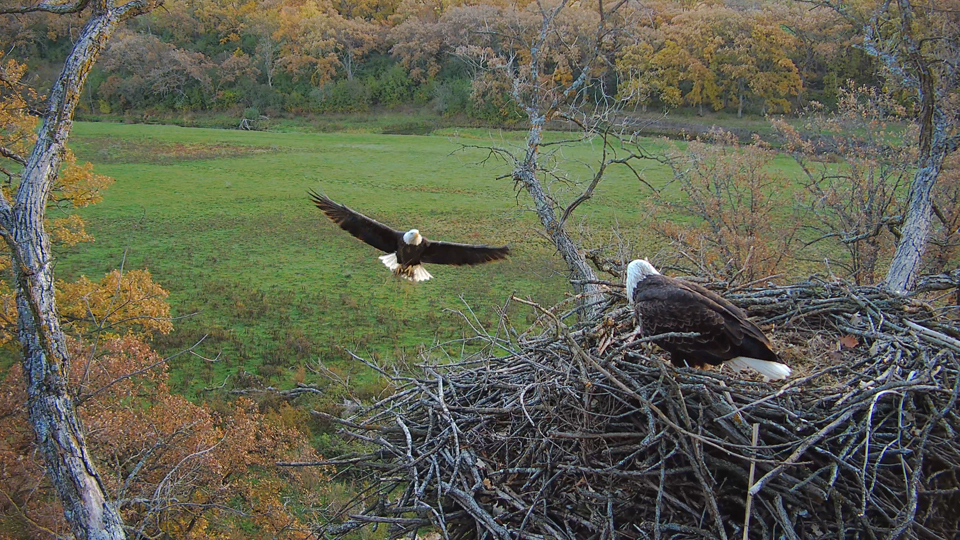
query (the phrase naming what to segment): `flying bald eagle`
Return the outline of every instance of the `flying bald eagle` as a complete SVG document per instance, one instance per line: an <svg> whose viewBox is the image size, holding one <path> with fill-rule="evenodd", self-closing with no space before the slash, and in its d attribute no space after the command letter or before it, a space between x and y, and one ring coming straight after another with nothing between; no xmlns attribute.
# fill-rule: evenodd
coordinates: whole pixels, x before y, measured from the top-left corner
<svg viewBox="0 0 960 540"><path fill-rule="evenodd" d="M475 265L506 258L509 253L509 247L495 247L431 241L423 237L417 229L412 229L406 232L395 230L333 201L325 196L309 191L310 199L324 214L343 229L364 242L388 254L378 257L395 274L411 281L417 282L431 279L433 276L423 268L422 263L457 265Z"/></svg>
<svg viewBox="0 0 960 540"><path fill-rule="evenodd" d="M668 352L674 365L699 367L706 364L717 365L724 363L737 370L750 367L768 379L783 379L791 375L791 369L780 362L769 341L760 329L748 319L742 311L727 300L697 284L663 276L647 260L635 260L628 264L626 286L628 299L634 307L642 336L649 336L668 333L698 333L697 337L669 337L654 342Z"/></svg>

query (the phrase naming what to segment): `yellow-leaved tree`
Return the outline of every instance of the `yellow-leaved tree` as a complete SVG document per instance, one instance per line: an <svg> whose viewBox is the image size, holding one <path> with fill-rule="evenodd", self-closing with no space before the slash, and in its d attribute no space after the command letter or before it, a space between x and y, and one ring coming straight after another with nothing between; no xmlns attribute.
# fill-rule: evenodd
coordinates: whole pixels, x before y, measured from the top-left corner
<svg viewBox="0 0 960 540"><path fill-rule="evenodd" d="M72 322L88 321L95 325L106 318L111 309L119 309L127 321L149 321L156 329L167 332L172 328L169 322L169 308L160 309L157 303L148 300L165 298L166 293L151 280L148 271L136 271L121 277L116 271L94 286L85 276L75 284L57 282L58 299L63 310ZM2 188L4 196L12 198L18 170L25 165L23 158L36 142L38 118L29 112L39 96L22 82L27 67L13 59L0 57L0 157L0 171L8 178ZM70 211L100 202L103 191L113 182L112 178L95 173L91 163L78 163L74 154L67 148L58 176L51 187L46 212L46 227L55 246L70 246L94 240L86 231L83 219ZM16 340L16 305L10 273L10 257L0 257L0 325L0 345L10 344ZM115 308L104 298L114 298ZM0 243L0 251L7 251L6 246Z"/></svg>
<svg viewBox="0 0 960 540"><path fill-rule="evenodd" d="M14 179L11 164L22 166L24 161L20 156L25 155L33 143L37 119L30 114L30 102L36 99L36 93L25 86L21 81L26 72L26 66L11 58L5 58L0 52L0 155L3 159L0 171L6 178L5 184L9 184Z"/></svg>
<svg viewBox="0 0 960 540"><path fill-rule="evenodd" d="M619 91L624 98L646 107L657 100L666 107L677 108L685 104L697 107L702 115L705 104L717 111L733 104L741 117L747 103L752 102L763 114L780 111L789 112L792 106L789 100L800 92L802 83L799 71L791 59L798 46L796 39L780 26L785 14L771 8L747 10L705 2L690 10L679 10L669 7L658 11L662 22L647 30L636 44L626 48L616 63L626 76Z"/></svg>

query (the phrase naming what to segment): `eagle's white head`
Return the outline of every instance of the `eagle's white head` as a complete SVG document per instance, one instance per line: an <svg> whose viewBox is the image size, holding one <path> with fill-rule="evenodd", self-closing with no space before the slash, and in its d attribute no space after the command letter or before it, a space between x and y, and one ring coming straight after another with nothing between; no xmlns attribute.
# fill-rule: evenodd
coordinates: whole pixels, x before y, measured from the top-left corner
<svg viewBox="0 0 960 540"><path fill-rule="evenodd" d="M420 234L418 229L412 229L403 235L403 240L406 244L411 245L418 245L422 242L423 238Z"/></svg>
<svg viewBox="0 0 960 540"><path fill-rule="evenodd" d="M626 290L629 302L632 304L634 300L634 291L638 283L648 276L660 274L646 259L638 259L632 261L627 267Z"/></svg>

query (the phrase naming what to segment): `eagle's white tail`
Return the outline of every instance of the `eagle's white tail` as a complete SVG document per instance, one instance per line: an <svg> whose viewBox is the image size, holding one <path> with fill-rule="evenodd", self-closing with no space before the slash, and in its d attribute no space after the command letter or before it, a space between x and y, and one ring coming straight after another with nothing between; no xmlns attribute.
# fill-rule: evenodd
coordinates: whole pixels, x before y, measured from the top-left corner
<svg viewBox="0 0 960 540"><path fill-rule="evenodd" d="M423 266L419 265L413 266L403 270L398 262L395 252L378 257L385 266L398 275L408 280L416 282L429 280L433 277Z"/></svg>
<svg viewBox="0 0 960 540"><path fill-rule="evenodd" d="M786 379L792 372L791 368L781 363L740 356L724 362L724 365L729 366L736 371L749 368L761 374L767 380L775 380Z"/></svg>
<svg viewBox="0 0 960 540"><path fill-rule="evenodd" d="M391 270L396 270L400 266L397 260L396 253L391 253L379 257L385 266Z"/></svg>
<svg viewBox="0 0 960 540"><path fill-rule="evenodd" d="M412 280L417 282L431 279L433 277L422 265L417 265L412 268Z"/></svg>

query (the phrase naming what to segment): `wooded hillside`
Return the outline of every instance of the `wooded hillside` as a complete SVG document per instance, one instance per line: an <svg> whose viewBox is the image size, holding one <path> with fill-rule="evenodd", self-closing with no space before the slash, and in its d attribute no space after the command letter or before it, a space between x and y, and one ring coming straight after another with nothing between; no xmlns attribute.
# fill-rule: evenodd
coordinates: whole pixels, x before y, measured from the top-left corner
<svg viewBox="0 0 960 540"><path fill-rule="evenodd" d="M521 118L510 98L506 60L522 60L522 49L504 37L514 29L531 28L539 15L535 2L394 0L171 0L160 10L129 22L111 43L92 74L80 107L81 114L112 115L133 112L147 117L185 111L218 111L253 119L291 114L364 111L374 107L422 106L444 115L463 115L477 121L502 124ZM861 83L875 82L872 58L854 45L853 29L831 10L780 0L692 2L684 0L655 0L623 6L618 50L610 50L589 98L615 94L639 109L746 112L791 112L814 100L834 106L840 88L851 80ZM0 44L8 57L24 62L40 74L57 68L78 31L78 20L46 14L29 14L0 21ZM595 10L586 4L568 7L563 24L568 31L589 24ZM571 47L550 61L560 67L554 77L577 77L576 46Z"/></svg>

